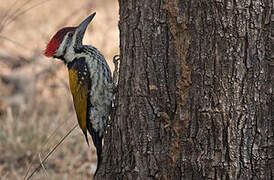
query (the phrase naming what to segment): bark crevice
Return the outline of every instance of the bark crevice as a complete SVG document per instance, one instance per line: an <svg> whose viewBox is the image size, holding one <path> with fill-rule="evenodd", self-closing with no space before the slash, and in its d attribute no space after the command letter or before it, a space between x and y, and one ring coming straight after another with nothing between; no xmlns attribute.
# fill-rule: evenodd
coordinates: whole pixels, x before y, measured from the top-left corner
<svg viewBox="0 0 274 180"><path fill-rule="evenodd" d="M270 13L274 4L270 1L227 0L197 1L163 0L150 1L138 0L119 0L120 8L120 41L121 63L117 101L117 108L105 140L103 166L99 170L98 179L251 179L273 179L273 123L273 103L274 71L271 63L272 37L270 25L272 21Z"/></svg>

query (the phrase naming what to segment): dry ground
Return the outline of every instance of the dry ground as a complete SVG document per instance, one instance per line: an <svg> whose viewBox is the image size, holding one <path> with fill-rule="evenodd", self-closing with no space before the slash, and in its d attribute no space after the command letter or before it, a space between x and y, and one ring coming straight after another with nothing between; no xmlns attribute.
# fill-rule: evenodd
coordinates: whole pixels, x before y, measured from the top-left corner
<svg viewBox="0 0 274 180"><path fill-rule="evenodd" d="M32 169L38 165L40 161L49 151L69 130L77 121L72 103L72 99L68 89L67 72L65 66L57 60L45 58L42 54L46 44L52 35L61 27L76 25L83 19L95 10L97 14L93 22L89 27L84 43L94 45L105 55L106 59L111 60L114 55L118 53L118 2L113 0L98 0L88 1L60 0L56 1L52 0L0 0L0 180L9 179L23 179L32 160ZM32 179L91 179L96 167L96 157L95 150L92 145L88 147L82 134L78 127L50 157L44 165L44 168L34 175ZM109 61L111 68L113 63Z"/></svg>

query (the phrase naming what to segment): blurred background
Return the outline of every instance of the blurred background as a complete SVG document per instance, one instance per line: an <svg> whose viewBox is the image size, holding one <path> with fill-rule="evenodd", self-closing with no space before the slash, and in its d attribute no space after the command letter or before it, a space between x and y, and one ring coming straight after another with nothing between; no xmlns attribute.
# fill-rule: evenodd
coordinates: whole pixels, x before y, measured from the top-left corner
<svg viewBox="0 0 274 180"><path fill-rule="evenodd" d="M77 25L92 12L97 13L93 21L89 26L84 39L84 44L93 45L103 53L111 68L113 70L112 57L119 53L118 26L118 1L110 0L93 0L86 1L64 0L0 0L0 179L23 179L30 167L30 173L53 147L77 122L68 83L67 69L61 61L44 57L43 52L48 41L61 27ZM32 179L91 179L96 168L96 152L93 144L88 148L84 137L78 126L49 158L42 169L34 175Z"/></svg>

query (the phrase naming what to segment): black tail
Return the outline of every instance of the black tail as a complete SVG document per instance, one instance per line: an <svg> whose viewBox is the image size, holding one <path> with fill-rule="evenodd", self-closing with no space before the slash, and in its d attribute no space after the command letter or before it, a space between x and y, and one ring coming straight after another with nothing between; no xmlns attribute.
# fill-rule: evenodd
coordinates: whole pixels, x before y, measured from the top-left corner
<svg viewBox="0 0 274 180"><path fill-rule="evenodd" d="M97 169L98 170L101 164L102 158L102 137L99 136L99 132L95 132L94 130L89 131L91 132L92 139L94 144L96 148L97 154L97 168L95 172L94 177L97 173Z"/></svg>

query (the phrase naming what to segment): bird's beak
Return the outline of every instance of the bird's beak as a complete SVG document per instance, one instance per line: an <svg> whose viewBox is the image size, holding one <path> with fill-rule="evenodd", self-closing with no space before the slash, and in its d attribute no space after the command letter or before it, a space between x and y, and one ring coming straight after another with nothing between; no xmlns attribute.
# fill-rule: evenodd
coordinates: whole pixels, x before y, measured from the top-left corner
<svg viewBox="0 0 274 180"><path fill-rule="evenodd" d="M87 28L87 27L92 20L96 14L96 12L94 13L89 16L83 21L81 23L77 28L76 31L77 31L77 35L76 39L77 43L76 44L82 45L82 41L86 30Z"/></svg>

